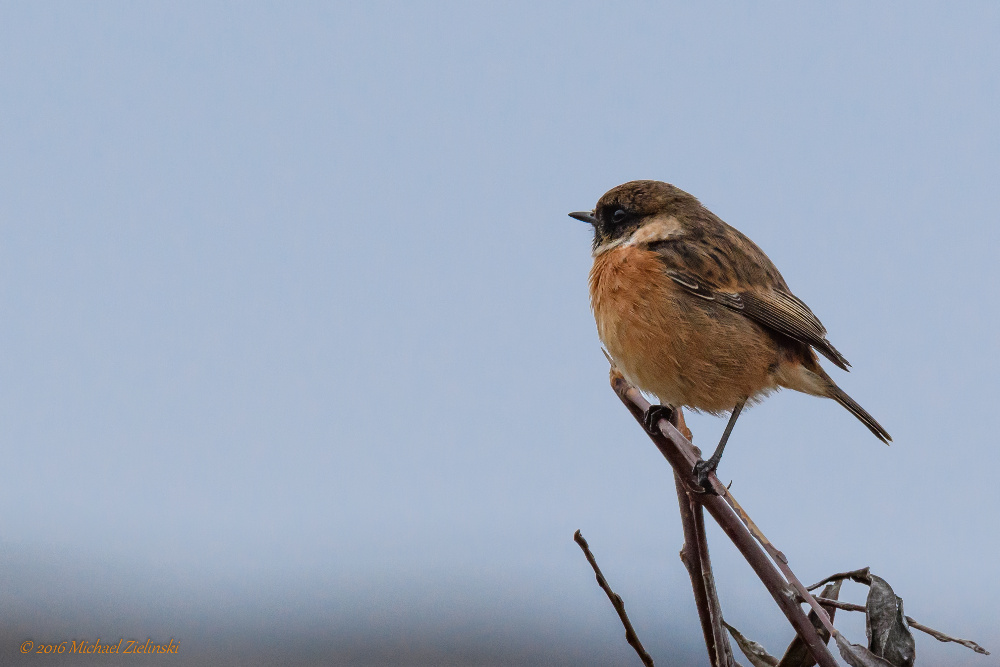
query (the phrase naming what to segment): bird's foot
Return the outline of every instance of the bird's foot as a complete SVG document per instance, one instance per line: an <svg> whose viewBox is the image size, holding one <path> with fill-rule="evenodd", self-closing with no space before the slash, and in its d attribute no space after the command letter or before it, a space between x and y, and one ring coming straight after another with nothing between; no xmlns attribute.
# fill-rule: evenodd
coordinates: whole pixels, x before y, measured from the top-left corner
<svg viewBox="0 0 1000 667"><path fill-rule="evenodd" d="M694 466L692 472L696 483L705 493L713 495L719 495L714 489L709 477L716 471L717 464L710 461L699 460Z"/></svg>
<svg viewBox="0 0 1000 667"><path fill-rule="evenodd" d="M651 405L646 411L643 417L643 425L647 432L655 435L661 433L658 424L661 419L671 420L675 411L669 405Z"/></svg>

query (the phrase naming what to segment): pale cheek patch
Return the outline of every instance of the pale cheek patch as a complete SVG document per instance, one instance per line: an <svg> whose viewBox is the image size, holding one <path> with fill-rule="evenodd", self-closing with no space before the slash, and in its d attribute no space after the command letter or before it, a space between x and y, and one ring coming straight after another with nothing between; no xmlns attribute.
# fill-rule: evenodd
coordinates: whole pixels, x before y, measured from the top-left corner
<svg viewBox="0 0 1000 667"><path fill-rule="evenodd" d="M683 231L680 223L675 216L659 215L648 221L633 234L629 241L629 245L638 245L667 240L681 236Z"/></svg>
<svg viewBox="0 0 1000 667"><path fill-rule="evenodd" d="M629 236L616 239L606 242L594 250L592 256L596 257L612 249L623 246L636 246L683 236L682 226L676 217L668 215L659 215L650 220Z"/></svg>

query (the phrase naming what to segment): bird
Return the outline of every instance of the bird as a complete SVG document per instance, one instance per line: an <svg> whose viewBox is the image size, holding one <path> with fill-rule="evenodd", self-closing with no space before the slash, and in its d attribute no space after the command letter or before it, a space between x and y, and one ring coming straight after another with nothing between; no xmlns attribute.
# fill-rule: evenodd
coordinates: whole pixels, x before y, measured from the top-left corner
<svg viewBox="0 0 1000 667"><path fill-rule="evenodd" d="M707 461L699 461L693 472L699 485L710 491L709 474L716 471L734 425L744 407L758 402L777 389L786 388L837 401L887 445L891 440L889 433L832 379L819 363L817 352L845 372L850 364L827 338L827 330L803 301L794 295L775 265L754 242L711 212L694 196L667 182L640 179L614 187L601 197L593 210L568 214L593 226L592 266L589 276L590 301L601 342L627 380L661 402L647 411L644 424L654 431L659 419L682 407L717 415L731 413L720 443Z"/></svg>

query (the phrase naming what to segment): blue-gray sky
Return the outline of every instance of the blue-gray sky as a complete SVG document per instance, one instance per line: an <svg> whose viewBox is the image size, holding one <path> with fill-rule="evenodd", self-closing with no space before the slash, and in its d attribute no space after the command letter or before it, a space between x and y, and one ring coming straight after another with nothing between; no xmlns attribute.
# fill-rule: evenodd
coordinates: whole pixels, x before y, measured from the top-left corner
<svg viewBox="0 0 1000 667"><path fill-rule="evenodd" d="M917 619L1000 650L995 560L1000 544L994 417L997 413L1000 166L1000 8L993 4L743 3L326 3L18 3L0 4L0 374L0 549L8 658L23 640L175 638L187 663L632 664L636 661L571 535L581 528L659 665L705 663L689 585L677 555L681 541L670 469L612 394L587 299L590 231L565 213L591 207L604 190L635 177L667 180L688 191L759 244L825 324L854 371L834 377L894 435L888 449L834 402L783 392L742 416L719 473L805 581L866 565L889 581ZM768 596L719 531L710 532L722 604L730 622L779 653L790 634ZM917 636L918 664L995 665L998 661ZM718 439L723 421L698 415L689 420L703 448ZM852 640L864 641L862 619L841 615Z"/></svg>

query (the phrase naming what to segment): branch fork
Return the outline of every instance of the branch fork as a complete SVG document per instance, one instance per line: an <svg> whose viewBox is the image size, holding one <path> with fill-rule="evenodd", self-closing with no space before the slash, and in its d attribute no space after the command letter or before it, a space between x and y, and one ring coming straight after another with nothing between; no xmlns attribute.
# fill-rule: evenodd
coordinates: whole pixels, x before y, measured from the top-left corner
<svg viewBox="0 0 1000 667"><path fill-rule="evenodd" d="M728 638L730 632L753 664L783 667L838 667L826 643L833 637L844 660L854 667L913 665L913 654L909 626L927 632L940 641L953 641L988 656L987 651L971 640L956 639L917 623L902 613L902 602L885 582L865 569L838 574L807 588L791 570L786 556L772 544L714 473L708 475L707 482L714 494L705 492L694 472L695 464L701 460L700 451L690 442L691 434L685 423L680 408L674 411L669 421L661 418L650 430L645 422L650 405L638 389L628 383L609 357L611 387L673 468L684 538L680 557L688 571L707 649L712 667L737 667ZM714 581L705 532L704 509L712 516L748 562L797 633L780 661L767 654L760 645L748 640L724 621ZM831 624L836 608L854 611L866 611L870 636L876 623L880 633L904 632L904 642L888 646L891 650L909 646L909 653L880 649L878 655L862 645L852 644ZM574 538L582 548L626 629L626 637L646 666L653 664L627 618L621 598L611 590L581 534L578 530ZM838 601L841 582L849 578L870 586L868 605L864 607ZM818 600L809 590L829 583ZM873 605L881 605L881 616L873 621ZM801 607L802 602L811 607L808 617Z"/></svg>

